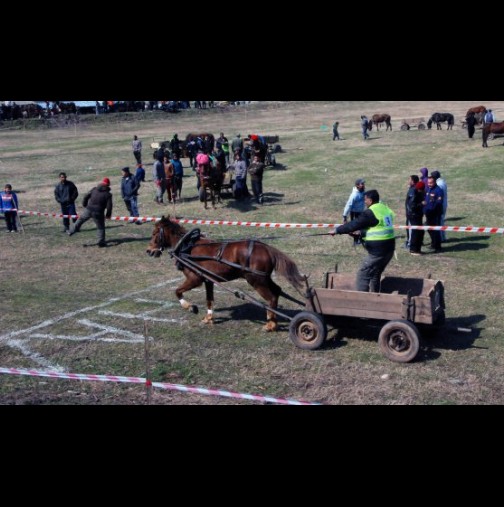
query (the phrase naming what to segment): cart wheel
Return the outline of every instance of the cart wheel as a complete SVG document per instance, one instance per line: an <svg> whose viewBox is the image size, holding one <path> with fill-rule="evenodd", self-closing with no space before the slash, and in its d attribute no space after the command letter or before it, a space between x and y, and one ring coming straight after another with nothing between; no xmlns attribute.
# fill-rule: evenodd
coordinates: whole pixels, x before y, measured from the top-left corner
<svg viewBox="0 0 504 507"><path fill-rule="evenodd" d="M400 128L402 131L406 131L410 129L409 125L407 123L403 123Z"/></svg>
<svg viewBox="0 0 504 507"><path fill-rule="evenodd" d="M323 344L327 336L327 330L326 325L322 317L317 314L310 312L300 312L294 317L289 326L289 337L294 344L299 348L306 350L316 350Z"/></svg>
<svg viewBox="0 0 504 507"><path fill-rule="evenodd" d="M390 360L395 362L406 363L412 361L418 353L420 344L418 328L410 322L405 320L391 321L384 325L380 332L378 341L381 352Z"/></svg>
<svg viewBox="0 0 504 507"><path fill-rule="evenodd" d="M424 130L426 129L426 125L422 123L421 122L418 126L418 130Z"/></svg>

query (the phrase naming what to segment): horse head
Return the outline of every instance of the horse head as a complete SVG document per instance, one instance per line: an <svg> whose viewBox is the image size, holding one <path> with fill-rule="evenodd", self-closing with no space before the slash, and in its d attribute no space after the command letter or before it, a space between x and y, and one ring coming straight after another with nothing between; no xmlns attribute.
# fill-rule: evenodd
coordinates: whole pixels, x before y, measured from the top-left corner
<svg viewBox="0 0 504 507"><path fill-rule="evenodd" d="M152 234L150 242L146 251L147 254L152 257L159 258L162 254L165 248L171 248L176 245L182 236L186 233L185 229L178 224L171 221L169 216L165 217L163 216L155 225Z"/></svg>

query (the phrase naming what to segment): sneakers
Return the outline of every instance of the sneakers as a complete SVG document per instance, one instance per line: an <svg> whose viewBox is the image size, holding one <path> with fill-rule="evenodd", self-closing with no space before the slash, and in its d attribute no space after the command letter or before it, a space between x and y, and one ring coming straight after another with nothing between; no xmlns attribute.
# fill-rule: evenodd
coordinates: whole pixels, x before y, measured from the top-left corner
<svg viewBox="0 0 504 507"><path fill-rule="evenodd" d="M410 255L415 256L420 256L424 255L420 252L418 252L410 251L410 253L409 251Z"/></svg>

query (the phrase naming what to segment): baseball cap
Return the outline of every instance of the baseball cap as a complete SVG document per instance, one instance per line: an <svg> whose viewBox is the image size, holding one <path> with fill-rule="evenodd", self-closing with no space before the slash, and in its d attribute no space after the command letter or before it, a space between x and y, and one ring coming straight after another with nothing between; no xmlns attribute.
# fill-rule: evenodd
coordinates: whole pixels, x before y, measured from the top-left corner
<svg viewBox="0 0 504 507"><path fill-rule="evenodd" d="M355 182L356 187L358 185L365 184L365 180L361 178L359 180L358 178Z"/></svg>
<svg viewBox="0 0 504 507"><path fill-rule="evenodd" d="M103 185L110 186L110 179L106 177L105 177L102 182Z"/></svg>

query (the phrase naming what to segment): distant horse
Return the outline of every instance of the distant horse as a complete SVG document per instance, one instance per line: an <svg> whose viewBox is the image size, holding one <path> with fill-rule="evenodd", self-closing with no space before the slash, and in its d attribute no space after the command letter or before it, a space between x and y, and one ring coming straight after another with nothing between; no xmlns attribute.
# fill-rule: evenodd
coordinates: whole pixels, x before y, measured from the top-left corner
<svg viewBox="0 0 504 507"><path fill-rule="evenodd" d="M482 106L479 106L473 107L468 110L466 114L466 118L470 113L474 113L476 114L481 113L485 114L487 111L486 107L481 105Z"/></svg>
<svg viewBox="0 0 504 507"><path fill-rule="evenodd" d="M454 123L454 115L450 113L434 113L431 117L427 123L428 130L432 128L432 123L436 123L437 130L442 130L441 123L446 121L448 126L447 129L452 130Z"/></svg>
<svg viewBox="0 0 504 507"><path fill-rule="evenodd" d="M492 123L488 123L483 126L482 133L483 147L488 147L487 141L490 134L504 134L504 122L496 122Z"/></svg>
<svg viewBox="0 0 504 507"><path fill-rule="evenodd" d="M198 307L183 299L184 293L205 283L207 307L207 314L203 320L204 324L213 324L214 292L214 282L203 275L207 274L219 283L244 278L266 301L269 307L274 310L278 307L279 295L285 295L280 287L272 280L271 275L274 271L283 276L296 289L301 290L306 277L300 273L296 264L285 254L273 247L256 240L222 241L217 242L200 236L198 229L188 232L177 223L164 216L154 227L150 243L146 252L151 257L159 258L165 248L173 249L172 253L185 262L177 261L177 267L185 274L185 280L175 291L176 296L183 308L197 314ZM267 309L267 323L263 329L268 332L277 330L277 317L275 313Z"/></svg>
<svg viewBox="0 0 504 507"><path fill-rule="evenodd" d="M371 121L376 127L377 131L379 131L379 128L381 124L385 123L386 125L386 130L387 132L390 128L390 131L392 131L391 120L391 116L388 114L376 114L372 116Z"/></svg>

